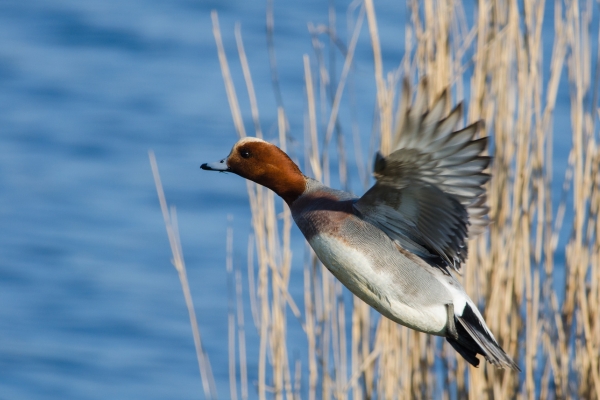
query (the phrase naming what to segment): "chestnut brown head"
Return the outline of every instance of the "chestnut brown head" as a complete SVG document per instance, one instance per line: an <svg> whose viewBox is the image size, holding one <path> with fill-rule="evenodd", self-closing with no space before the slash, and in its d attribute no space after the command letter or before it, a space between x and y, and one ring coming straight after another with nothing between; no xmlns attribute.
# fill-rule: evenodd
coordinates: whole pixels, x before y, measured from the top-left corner
<svg viewBox="0 0 600 400"><path fill-rule="evenodd" d="M276 146L257 138L244 138L237 142L233 147L228 157L218 162L201 164L201 169L225 172L231 172L262 185L272 190L286 201L290 205L303 193L306 187L306 179L296 164L290 159L288 155Z"/></svg>

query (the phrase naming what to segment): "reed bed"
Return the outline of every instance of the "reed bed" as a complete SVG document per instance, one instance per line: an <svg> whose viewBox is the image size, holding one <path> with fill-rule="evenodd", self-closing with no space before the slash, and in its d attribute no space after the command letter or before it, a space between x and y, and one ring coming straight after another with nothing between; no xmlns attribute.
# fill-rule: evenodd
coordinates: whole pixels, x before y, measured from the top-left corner
<svg viewBox="0 0 600 400"><path fill-rule="evenodd" d="M372 0L352 3L349 10L353 22L344 49L341 73L326 63L325 51L343 48L333 26L309 26L316 53L304 56L306 115L304 146L303 172L329 184L334 167L342 189L347 184L349 152L346 143L355 143L354 155L362 183L367 187L370 155L362 151L356 128L338 119L348 81L352 74L353 58L361 28L365 24L371 39L377 102L372 140L384 154L389 151L392 134L398 125L396 111L403 78L414 84L426 75L431 98L450 86L454 100L467 102L465 125L480 119L487 125L482 134L493 136L491 178L488 188L491 223L487 233L470 242L469 258L461 278L466 291L481 308L489 326L504 349L517 361L523 372L499 370L483 362L478 369L467 365L443 340L404 328L378 315L358 299L344 302L345 290L318 261L307 246L304 268L304 292L303 305L290 296L290 277L292 261L290 246L291 217L288 208L270 191L249 181L247 185L254 231L248 246L248 290L253 322L259 335L256 382L248 382L244 320L241 273L228 266L234 299L230 319L230 398L319 399L398 399L421 398L466 399L548 399L575 398L598 399L600 391L600 170L597 120L598 73L591 70L599 50L591 45L592 2L555 1L553 21L544 21L548 5L542 0L515 2L480 0L468 19L461 1L407 0L411 17L406 26L406 55L396 70L384 72L377 26L376 9ZM568 169L556 175L553 125L560 82L569 87L571 130L558 135L571 135ZM214 33L233 118L239 137L246 135L216 16L213 12ZM251 107L255 136L262 137L259 112L240 30L236 27L237 46ZM286 112L279 101L277 143L284 151L289 133ZM553 28L552 54L543 54L543 23ZM306 338L305 344L289 343L289 331L301 328ZM556 177L562 181L562 193L556 192ZM301 265L297 255L293 265ZM271 48L272 68L275 54Z"/></svg>

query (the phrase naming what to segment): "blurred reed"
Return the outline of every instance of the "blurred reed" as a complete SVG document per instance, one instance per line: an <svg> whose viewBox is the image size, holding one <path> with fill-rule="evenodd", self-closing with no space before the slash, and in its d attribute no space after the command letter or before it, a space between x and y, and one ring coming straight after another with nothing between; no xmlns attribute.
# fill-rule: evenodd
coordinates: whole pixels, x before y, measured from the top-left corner
<svg viewBox="0 0 600 400"><path fill-rule="evenodd" d="M172 263L178 273L189 315L197 357L205 398L210 399L216 399L217 395L216 386L210 362L208 356L204 350L202 345L200 332L196 316L189 284L178 230L176 209L173 205L169 210L163 188L154 151L149 151L149 157L159 201L165 224L173 256Z"/></svg>
<svg viewBox="0 0 600 400"><path fill-rule="evenodd" d="M491 222L488 233L470 242L470 253L462 281L468 294L483 308L485 319L503 348L520 364L523 373L495 369L483 361L479 369L469 366L440 338L418 333L380 317L356 298L348 311L343 288L310 252L304 267L304 304L302 310L289 293L291 264L290 233L292 222L288 208L267 189L247 181L254 233L249 243L248 288L253 321L259 335L256 388L259 399L375 399L442 398L446 399L567 398L599 399L600 387L600 218L600 156L597 121L598 72L592 77L592 55L598 55L589 35L592 18L592 2L555 1L553 22L544 21L547 3L542 0L515 2L481 0L474 8L474 18L468 18L461 1L439 0L408 0L411 19L406 26L406 55L396 70L384 74L373 0L351 3L348 14L352 20L348 44L341 47L333 11L328 26L310 26L315 56L304 55L306 98L304 172L330 184L331 155L337 155L340 186L347 187L347 159L345 139L353 141L362 185L368 184L367 171L356 126L352 126L353 138L348 138L338 117L343 98L345 88L352 75L353 57L362 24L366 17L374 58L374 82L377 102L373 142L386 154L398 119L395 111L400 83L405 76L412 84L427 75L432 99L448 86L456 99L467 99L466 124L481 119L487 124L483 134L493 136L491 178L488 189ZM232 270L229 255L232 307L230 319L231 397L249 397L241 272ZM559 84L567 77L570 96L571 147L561 195L553 192L554 161L553 121ZM213 29L233 118L239 138L247 135L220 34L217 14L213 12ZM256 98L239 26L236 26L236 42L250 103L256 137L262 135ZM282 102L278 101L278 145L285 151L289 130ZM338 80L336 69L325 62L324 52L328 47L333 52L343 49L344 63ZM300 325L307 343L293 343L293 352L306 352L301 357L290 355L288 331ZM553 25L552 53L544 58L542 24ZM274 47L270 48L274 85L278 86ZM561 242L566 242L564 262L559 258ZM266 34L273 35L272 12L268 13L271 28ZM549 64L549 77L542 74ZM328 145L335 139L335 150Z"/></svg>

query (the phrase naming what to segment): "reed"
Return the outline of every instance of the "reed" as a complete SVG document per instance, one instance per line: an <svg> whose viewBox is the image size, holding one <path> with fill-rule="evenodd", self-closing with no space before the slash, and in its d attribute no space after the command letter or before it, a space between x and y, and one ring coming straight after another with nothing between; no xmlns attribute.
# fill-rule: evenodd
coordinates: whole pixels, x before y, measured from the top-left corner
<svg viewBox="0 0 600 400"><path fill-rule="evenodd" d="M511 2L480 0L470 24L461 1L440 0L408 1L411 18L406 27L406 56L396 70L385 73L379 44L376 11L372 0L366 0L349 11L353 19L340 76L325 62L324 49L339 49L335 25L310 27L316 56L304 55L306 110L304 172L329 184L332 168L337 168L341 187L347 186L347 157L345 141L357 143L357 130L338 120L352 70L353 58L362 24L366 19L372 47L377 106L372 139L385 154L396 126L400 125L395 114L402 78L414 83L427 75L431 98L450 86L455 100L465 99L468 111L465 124L481 119L487 124L483 134L493 136L491 179L488 187L491 224L487 233L470 242L470 254L461 279L468 294L483 308L485 319L503 348L520 364L523 372L498 370L483 362L480 368L469 367L443 340L404 328L376 314L356 298L348 310L343 288L306 247L303 305L298 305L289 292L290 276L292 261L290 246L291 217L287 207L269 191L253 183L247 183L254 232L249 246L248 285L253 321L260 337L259 344L246 344L240 272L231 272L235 295L230 318L231 383L231 397L249 397L245 346L258 345L258 380L255 384L258 398L293 399L496 398L574 398L599 399L600 387L600 153L598 146L597 110L598 72L593 77L591 55L598 56L589 36L592 18L592 2L555 1L553 21L544 21L547 4L542 0ZM561 193L555 193L553 120L560 82L569 86L571 133L572 145ZM233 118L239 137L246 135L216 16L213 12L214 33ZM262 136L256 97L239 27L236 31L237 46L249 97L256 136ZM278 145L285 150L288 126L282 102L278 102ZM293 351L306 353L295 357L289 349L289 331L301 328L306 337L305 346L294 342ZM552 54L543 54L542 23L553 25ZM368 167L361 161L371 156L355 149L354 156L366 184ZM274 48L270 49L274 85L278 85ZM329 162L335 152L339 165ZM544 75L544 65L550 65L549 76ZM559 259L565 242L564 259Z"/></svg>
<svg viewBox="0 0 600 400"><path fill-rule="evenodd" d="M149 158L159 201L165 224L170 245L173 256L172 263L178 273L186 305L189 315L193 336L198 364L205 398L210 399L216 399L217 395L216 386L209 358L202 345L200 331L196 316L189 284L178 230L176 210L174 206L169 209L164 192L158 169L158 165L153 151L149 150Z"/></svg>

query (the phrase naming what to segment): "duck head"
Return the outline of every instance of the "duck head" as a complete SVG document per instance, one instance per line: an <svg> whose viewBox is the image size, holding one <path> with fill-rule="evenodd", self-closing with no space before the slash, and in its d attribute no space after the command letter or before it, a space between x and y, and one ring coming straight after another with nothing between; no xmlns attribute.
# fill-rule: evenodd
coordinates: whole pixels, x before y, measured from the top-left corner
<svg viewBox="0 0 600 400"><path fill-rule="evenodd" d="M302 173L297 165L292 161L288 155L276 146L261 139L248 137L240 140L235 144L228 157L217 162L201 164L200 168L204 170L226 172L230 172L269 188L283 198L289 206L306 190L306 178Z"/></svg>

